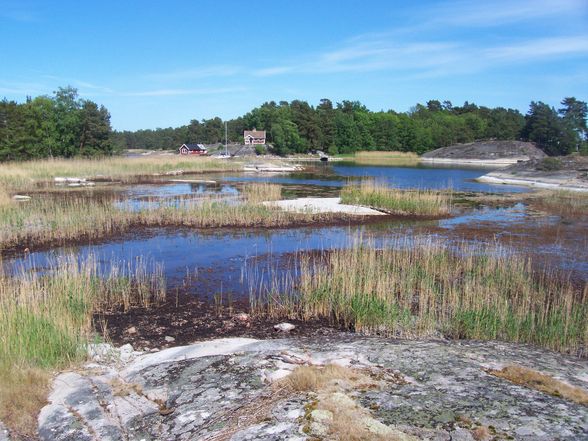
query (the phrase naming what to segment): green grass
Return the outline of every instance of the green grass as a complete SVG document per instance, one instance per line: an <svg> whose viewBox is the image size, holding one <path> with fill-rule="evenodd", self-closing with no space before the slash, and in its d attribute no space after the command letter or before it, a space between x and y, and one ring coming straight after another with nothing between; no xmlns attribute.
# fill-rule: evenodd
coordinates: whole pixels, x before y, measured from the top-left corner
<svg viewBox="0 0 588 441"><path fill-rule="evenodd" d="M93 333L92 317L95 313L119 306L126 310L138 305L147 307L165 298L165 285L160 266L151 266L139 259L131 269L129 264L113 261L107 275L99 276L97 260L91 256L80 263L74 255L54 261L45 276L23 271L15 276L0 275L0 361L11 366L23 365L46 368L58 367L84 357L84 345Z"/></svg>
<svg viewBox="0 0 588 441"><path fill-rule="evenodd" d="M36 415L44 403L52 370L63 368L86 358L86 345L95 339L94 314L116 307L127 310L135 306L149 307L163 300L165 296L165 284L160 266L138 260L132 268L123 262L112 261L110 270L104 275L99 275L97 260L91 256L83 261L78 261L76 256L72 255L53 262L45 275L23 270L13 277L0 273L0 418L13 432L26 438L35 435Z"/></svg>
<svg viewBox="0 0 588 441"><path fill-rule="evenodd" d="M451 251L440 241L396 242L383 249L359 243L348 249L331 251L320 257L302 257L299 277L291 275L290 286L297 286L289 294L269 288L261 298L258 289L251 299L255 310L305 319L326 318L337 324L360 332L408 338L440 336L461 339L500 340L535 344L552 350L588 356L588 286L579 291L566 279L545 272L535 273L529 259L500 250L462 245Z"/></svg>
<svg viewBox="0 0 588 441"><path fill-rule="evenodd" d="M376 183L371 180L365 180L358 184L350 184L343 188L341 192L341 201L345 204L358 205L365 206L398 215L436 217L440 217L448 215L452 208L452 191L442 192L431 190L402 190L394 188L390 188L385 185Z"/></svg>

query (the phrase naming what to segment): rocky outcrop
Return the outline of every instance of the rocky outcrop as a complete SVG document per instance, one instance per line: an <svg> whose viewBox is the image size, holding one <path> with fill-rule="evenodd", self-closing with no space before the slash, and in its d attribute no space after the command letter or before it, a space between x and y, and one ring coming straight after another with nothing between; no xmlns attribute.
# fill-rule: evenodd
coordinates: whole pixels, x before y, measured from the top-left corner
<svg viewBox="0 0 588 441"><path fill-rule="evenodd" d="M577 191L588 192L588 157L576 156L566 156L564 157L552 157L540 159L534 159L524 163L512 165L510 167L489 173L477 179L477 181L496 184L517 185L539 188L572 191Z"/></svg>
<svg viewBox="0 0 588 441"><path fill-rule="evenodd" d="M420 160L426 163L483 165L505 167L509 165L538 158L544 158L546 155L543 151L536 147L534 143L518 141L500 141L493 140L489 141L479 141L471 143L457 144L437 149L426 153L421 156Z"/></svg>
<svg viewBox="0 0 588 441"><path fill-rule="evenodd" d="M369 431L374 439L437 440L511 439L530 440L575 440L588 438L588 407L518 385L489 374L487 370L513 363L533 368L577 386L588 387L588 365L586 361L524 346L500 343L401 341L341 334L333 337L263 341L242 338L224 339L167 349L156 353L140 354L127 347L121 351L104 347L94 353L97 360L76 371L62 373L55 379L49 403L39 415L39 435L42 440L287 440L330 439L334 414L328 406L339 406L350 415L359 415L351 424ZM337 380L329 391L297 391L284 385L293 370L302 365L324 366L330 364L345 366L357 373L351 380Z"/></svg>

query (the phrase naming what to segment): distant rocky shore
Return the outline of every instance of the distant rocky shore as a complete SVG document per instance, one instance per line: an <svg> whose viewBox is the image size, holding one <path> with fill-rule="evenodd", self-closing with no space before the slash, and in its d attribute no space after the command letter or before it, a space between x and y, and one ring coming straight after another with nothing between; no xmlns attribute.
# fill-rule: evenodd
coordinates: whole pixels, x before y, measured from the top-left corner
<svg viewBox="0 0 588 441"><path fill-rule="evenodd" d="M492 140L488 141L480 141L463 144L457 144L437 149L426 153L421 156L420 161L424 163L441 164L453 164L503 167L533 159L540 159L546 157L545 153L537 147L534 143L518 141L503 141Z"/></svg>
<svg viewBox="0 0 588 441"><path fill-rule="evenodd" d="M489 173L477 179L480 182L496 184L520 185L538 188L572 191L588 191L588 157L576 156L567 156L563 157L536 158L523 163L519 163L506 168Z"/></svg>

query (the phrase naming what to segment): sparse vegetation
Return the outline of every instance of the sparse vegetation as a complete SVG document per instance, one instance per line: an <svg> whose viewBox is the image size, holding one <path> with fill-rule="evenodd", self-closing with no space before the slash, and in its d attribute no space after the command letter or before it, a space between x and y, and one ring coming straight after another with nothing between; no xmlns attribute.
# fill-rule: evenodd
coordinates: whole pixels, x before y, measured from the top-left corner
<svg viewBox="0 0 588 441"><path fill-rule="evenodd" d="M443 335L453 338L485 339L530 343L559 351L585 356L588 352L588 285L579 291L567 279L545 271L538 273L533 270L532 262L525 257L509 253L501 249L463 245L449 249L445 243L430 240L410 241L406 240L388 244L383 250L359 241L349 249L332 250L321 256L303 255L298 277L292 276L289 286L297 286L288 293L280 293L270 286L265 296L266 304L265 311L271 314L299 317L303 319L325 318L355 331L409 338ZM262 294L257 290L252 296L252 304L259 312Z"/></svg>
<svg viewBox="0 0 588 441"><path fill-rule="evenodd" d="M548 157L543 159L537 164L536 169L542 171L557 171L562 169L562 165L561 161L557 158L553 157Z"/></svg>
<svg viewBox="0 0 588 441"><path fill-rule="evenodd" d="M542 210L560 215L561 216L572 216L588 214L588 194L583 192L563 191L545 191L532 198L533 205Z"/></svg>
<svg viewBox="0 0 588 441"><path fill-rule="evenodd" d="M0 420L13 431L12 435L20 434L23 439L35 439L37 434L37 415L40 410L47 402L46 398L49 388L51 375L47 370L29 367L20 369L0 365Z"/></svg>
<svg viewBox="0 0 588 441"><path fill-rule="evenodd" d="M396 215L419 216L436 217L448 215L452 207L452 191L442 192L431 190L402 190L394 188L390 188L383 184L377 183L372 180L365 180L358 184L350 184L343 188L341 195L341 200L343 204L360 205L388 212Z"/></svg>
<svg viewBox="0 0 588 441"><path fill-rule="evenodd" d="M566 399L582 405L588 406L588 391L584 389L565 383L550 376L541 373L535 370L518 365L509 365L500 370L488 370L489 374L505 379L514 383L558 397Z"/></svg>
<svg viewBox="0 0 588 441"><path fill-rule="evenodd" d="M202 173L210 171L225 171L242 170L243 162L225 160L221 161L210 158L173 155L165 156L158 155L127 158L113 157L94 159L50 159L21 162L6 162L0 164L0 188L17 191L23 191L34 188L40 183L51 181L56 177L75 177L120 180L130 182L139 177L170 174L178 172L191 173Z"/></svg>
<svg viewBox="0 0 588 441"><path fill-rule="evenodd" d="M301 366L296 368L286 379L286 383L292 390L300 392L316 392L324 388L330 381L341 380L356 380L363 376L358 373L350 369L332 364L324 366Z"/></svg>

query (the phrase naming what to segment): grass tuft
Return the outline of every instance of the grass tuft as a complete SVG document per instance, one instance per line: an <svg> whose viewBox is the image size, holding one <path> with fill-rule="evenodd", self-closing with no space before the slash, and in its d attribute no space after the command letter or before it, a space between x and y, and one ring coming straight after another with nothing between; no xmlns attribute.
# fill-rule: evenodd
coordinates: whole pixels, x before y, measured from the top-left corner
<svg viewBox="0 0 588 441"><path fill-rule="evenodd" d="M393 214L400 215L438 217L445 216L449 214L452 208L452 192L442 192L431 190L402 190L394 188L390 188L383 184L376 183L372 180L365 180L358 184L350 184L343 188L341 194L341 201L345 204L358 205L365 206Z"/></svg>
<svg viewBox="0 0 588 441"><path fill-rule="evenodd" d="M281 199L281 185L264 182L260 183L249 183L243 187L242 192L245 200L250 203L257 204L266 201L273 201Z"/></svg>
<svg viewBox="0 0 588 441"><path fill-rule="evenodd" d="M550 395L566 399L582 405L588 406L588 391L583 389L563 382L552 377L522 366L516 365L507 366L500 370L488 370L489 374L505 379L514 383L520 385L546 393Z"/></svg>

